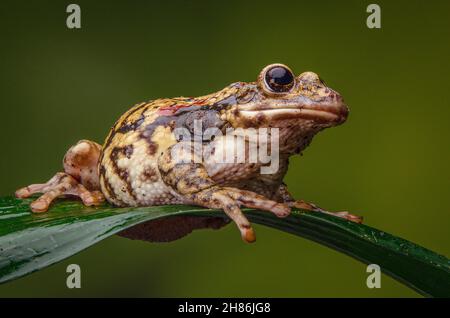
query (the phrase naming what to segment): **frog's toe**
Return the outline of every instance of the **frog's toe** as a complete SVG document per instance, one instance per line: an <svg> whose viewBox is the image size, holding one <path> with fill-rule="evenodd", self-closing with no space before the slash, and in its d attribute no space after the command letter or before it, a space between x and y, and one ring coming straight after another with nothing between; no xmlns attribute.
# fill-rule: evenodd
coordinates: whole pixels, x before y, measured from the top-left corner
<svg viewBox="0 0 450 318"><path fill-rule="evenodd" d="M362 223L363 221L363 217L361 216L351 214L347 211L342 211L338 212L330 212L330 214L335 216L343 218L356 223Z"/></svg>
<svg viewBox="0 0 450 318"><path fill-rule="evenodd" d="M32 195L31 191L30 191L29 187L24 187L15 191L15 196L18 198L27 198Z"/></svg>
<svg viewBox="0 0 450 318"><path fill-rule="evenodd" d="M259 209L272 212L279 217L287 217L290 213L290 207L286 204L270 200L263 196L253 192L239 189L230 188L229 193L231 197L241 204L249 208Z"/></svg>
<svg viewBox="0 0 450 318"><path fill-rule="evenodd" d="M37 193L44 193L48 191L53 187L59 183L62 177L63 178L65 174L65 173L60 172L53 176L47 183L39 184L32 184L25 187L19 189L15 192L15 196L18 198L27 198Z"/></svg>
<svg viewBox="0 0 450 318"><path fill-rule="evenodd" d="M71 195L80 197L83 202L86 206L99 205L104 201L104 195L99 191L89 191L72 176L62 172L59 172L46 183L42 184L34 184L17 190L15 194L17 198L26 198L36 193L43 193L41 196L30 204L31 212L39 213L46 212L54 200L60 196Z"/></svg>
<svg viewBox="0 0 450 318"><path fill-rule="evenodd" d="M352 214L351 214L347 211L331 212L324 210L321 209L317 212L319 212L331 215L337 217L341 218L357 223L361 223L363 222L363 218L364 217Z"/></svg>
<svg viewBox="0 0 450 318"><path fill-rule="evenodd" d="M361 216L351 214L347 211L333 212L327 211L319 207L314 204L306 202L302 200L298 200L294 202L291 202L291 205L295 207L300 209L313 211L322 213L349 220L350 221L357 223L362 223L363 221L363 217Z"/></svg>
<svg viewBox="0 0 450 318"><path fill-rule="evenodd" d="M291 211L289 207L286 204L278 203L277 204L272 206L271 211L276 215L279 217L285 217L289 216Z"/></svg>
<svg viewBox="0 0 450 318"><path fill-rule="evenodd" d="M40 213L45 212L48 210L49 206L50 203L45 202L45 200L34 200L30 205L31 210L36 213Z"/></svg>
<svg viewBox="0 0 450 318"><path fill-rule="evenodd" d="M105 201L105 198L103 194L99 191L93 191L91 192L89 191L81 185L79 185L77 190L78 192L74 194L77 195L82 199L84 205L89 206L97 206L101 204Z"/></svg>
<svg viewBox="0 0 450 318"><path fill-rule="evenodd" d="M243 240L248 243L252 243L256 241L256 236L254 231L252 227L248 228L244 228L242 232L241 230L241 235Z"/></svg>
<svg viewBox="0 0 450 318"><path fill-rule="evenodd" d="M30 204L30 207L33 212L38 213L46 212L54 199L59 196L59 191L54 190L50 190L52 191L47 192L37 199Z"/></svg>

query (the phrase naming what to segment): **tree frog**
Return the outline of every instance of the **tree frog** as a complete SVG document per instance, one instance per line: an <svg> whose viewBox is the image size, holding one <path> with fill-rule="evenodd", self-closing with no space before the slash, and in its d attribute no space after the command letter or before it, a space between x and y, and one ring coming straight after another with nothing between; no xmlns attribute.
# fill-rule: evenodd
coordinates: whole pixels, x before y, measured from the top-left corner
<svg viewBox="0 0 450 318"><path fill-rule="evenodd" d="M229 218L220 222L199 218L179 217L166 222L153 223L153 227L140 228L163 233L155 236L154 241L169 241L181 237L195 229L208 227L217 228L231 220L235 222L245 243L255 241L255 234L251 224L242 212L241 207L255 208L273 213L279 217L289 216L291 206L330 214L356 222L361 222L361 217L345 212L329 212L305 201L293 199L282 180L287 171L290 156L301 153L310 143L315 135L326 128L336 126L345 122L349 111L340 94L326 85L317 74L308 71L295 76L288 66L281 64L272 64L263 68L255 82L236 82L215 93L199 97L162 98L140 103L125 112L115 123L102 146L93 141L81 140L67 151L63 160L63 172L59 172L44 184L33 184L15 191L18 198L25 198L37 193L44 193L31 204L31 210L36 213L46 212L57 197L68 195L79 197L86 206L100 205L105 199L115 206L122 207L181 204L191 204L209 208L222 209ZM262 173L261 168L266 165L261 161L221 162L215 154L238 147L233 140L224 132L238 129L277 130L278 168L271 173ZM177 133L180 129L195 134L196 122L201 124L200 133L212 128L222 134L213 138L182 139ZM210 155L206 157L198 156L191 150L200 144L209 147ZM244 136L244 142L239 147L246 154L254 143Z"/></svg>

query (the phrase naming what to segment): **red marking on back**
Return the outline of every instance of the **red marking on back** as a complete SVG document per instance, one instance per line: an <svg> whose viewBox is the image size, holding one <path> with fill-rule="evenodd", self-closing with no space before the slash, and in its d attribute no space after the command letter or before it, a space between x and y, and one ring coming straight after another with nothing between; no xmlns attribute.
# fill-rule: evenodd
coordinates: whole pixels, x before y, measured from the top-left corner
<svg viewBox="0 0 450 318"><path fill-rule="evenodd" d="M204 105L206 100L207 99L195 99L193 103L193 105L200 106Z"/></svg>
<svg viewBox="0 0 450 318"><path fill-rule="evenodd" d="M194 106L200 106L204 105L205 99L200 99L202 100L194 100L194 102L187 104L182 103L178 103L168 106L162 107L158 110L158 114L164 116L170 116L175 114L179 109Z"/></svg>

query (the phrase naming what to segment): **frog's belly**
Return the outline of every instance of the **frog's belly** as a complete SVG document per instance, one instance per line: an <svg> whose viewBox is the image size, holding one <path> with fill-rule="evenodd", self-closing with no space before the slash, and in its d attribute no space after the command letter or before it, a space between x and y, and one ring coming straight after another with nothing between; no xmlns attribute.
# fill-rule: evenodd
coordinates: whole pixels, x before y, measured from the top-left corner
<svg viewBox="0 0 450 318"><path fill-rule="evenodd" d="M101 189L107 200L117 206L145 206L154 205L177 204L185 203L180 195L164 184L161 178L159 170L157 166L157 155L149 153L148 143L144 140L135 138L133 142L128 144L121 140L115 143L113 147L105 149L100 166L100 181Z"/></svg>
<svg viewBox="0 0 450 318"><path fill-rule="evenodd" d="M148 206L155 205L178 204L185 203L182 197L181 197L170 188L166 186L159 176L159 171L156 169L149 169L149 167L145 170L139 171L141 167L137 167L134 169L132 168L128 170L129 178L124 178L112 172L106 173L105 180L110 185L103 187L103 182L101 182L103 192L108 201L118 206ZM156 177L151 173L157 173Z"/></svg>
<svg viewBox="0 0 450 318"><path fill-rule="evenodd" d="M130 201L129 205L138 206L162 205L173 204L181 204L185 203L183 198L181 197L170 188L165 185L161 180L156 182L142 182L140 183L136 182L134 186L134 197L130 196L128 198Z"/></svg>

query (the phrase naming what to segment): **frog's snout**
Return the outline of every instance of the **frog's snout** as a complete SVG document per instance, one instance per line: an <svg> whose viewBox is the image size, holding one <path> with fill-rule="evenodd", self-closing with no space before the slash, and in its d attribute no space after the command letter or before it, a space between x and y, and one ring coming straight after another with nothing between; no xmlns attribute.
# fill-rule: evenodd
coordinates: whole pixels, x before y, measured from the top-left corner
<svg viewBox="0 0 450 318"><path fill-rule="evenodd" d="M326 90L326 95L327 93L325 100L326 100L325 104L331 111L332 112L339 116L339 117L338 121L341 123L345 122L347 118L349 113L349 109L345 102L344 101L343 97L337 92L332 89L327 87Z"/></svg>
<svg viewBox="0 0 450 318"><path fill-rule="evenodd" d="M339 107L339 117L338 121L340 125L341 124L344 123L347 119L349 114L349 110L348 106L344 103L342 97L339 98L343 101L342 102Z"/></svg>
<svg viewBox="0 0 450 318"><path fill-rule="evenodd" d="M297 78L299 93L309 98L311 101L311 105L305 105L304 108L319 111L326 112L334 115L334 119L331 121L337 124L341 124L345 122L349 113L349 109L345 103L343 97L336 91L326 85L323 79L321 79L319 75L313 72L307 72L300 74Z"/></svg>
<svg viewBox="0 0 450 318"><path fill-rule="evenodd" d="M349 114L349 109L345 102L344 101L343 97L337 92L329 88L326 88L330 91L326 94L329 94L325 97L325 101L323 106L324 110L334 114L337 116L336 123L340 124L344 123L347 119Z"/></svg>

